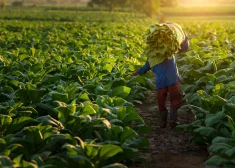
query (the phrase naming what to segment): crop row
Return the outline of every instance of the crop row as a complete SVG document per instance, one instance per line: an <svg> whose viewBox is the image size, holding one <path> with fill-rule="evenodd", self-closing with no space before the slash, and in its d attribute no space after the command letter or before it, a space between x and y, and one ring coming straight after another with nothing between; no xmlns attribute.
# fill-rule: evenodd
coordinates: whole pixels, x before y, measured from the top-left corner
<svg viewBox="0 0 235 168"><path fill-rule="evenodd" d="M40 23L16 22L3 22L0 31L0 95L0 167L64 167L125 167L133 162L141 150L148 149L149 141L140 135L152 132L137 113L133 106L132 102L138 102L146 96L148 89L154 88L151 80L146 77L132 77L129 72L137 68L139 63L137 57L143 49L141 33L144 28L134 24L116 24L82 23L62 23L58 24L46 22Z"/></svg>
<svg viewBox="0 0 235 168"><path fill-rule="evenodd" d="M191 50L182 55L179 55L178 60L179 70L182 76L182 86L188 105L181 108L191 108L195 116L195 121L190 124L178 126L179 129L185 130L191 133L191 142L208 147L210 155L206 163L208 165L231 167L235 164L235 122L235 78L234 74L235 70L235 50L234 46L235 38L234 31L235 33L234 23L222 22L218 22L216 23L198 23L186 24L184 25L191 40Z"/></svg>

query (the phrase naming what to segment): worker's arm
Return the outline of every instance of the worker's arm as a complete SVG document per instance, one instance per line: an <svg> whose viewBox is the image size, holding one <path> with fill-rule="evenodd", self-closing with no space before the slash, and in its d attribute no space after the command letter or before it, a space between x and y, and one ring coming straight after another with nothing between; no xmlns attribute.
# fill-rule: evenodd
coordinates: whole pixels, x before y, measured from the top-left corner
<svg viewBox="0 0 235 168"><path fill-rule="evenodd" d="M147 60L144 66L143 66L132 74L134 75L137 76L135 75L140 75L144 74L151 69L150 65L148 61L149 60Z"/></svg>
<svg viewBox="0 0 235 168"><path fill-rule="evenodd" d="M188 49L189 51L189 47L190 43L189 45L189 40L187 36L185 36L185 40L182 42L180 46L181 48L178 52L178 53L182 53L187 51Z"/></svg>

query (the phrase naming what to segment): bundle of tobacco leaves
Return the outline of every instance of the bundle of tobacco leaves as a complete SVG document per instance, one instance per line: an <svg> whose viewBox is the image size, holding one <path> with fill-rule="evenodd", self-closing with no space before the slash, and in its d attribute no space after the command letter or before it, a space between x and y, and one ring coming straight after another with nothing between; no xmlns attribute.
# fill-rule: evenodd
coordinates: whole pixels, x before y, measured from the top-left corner
<svg viewBox="0 0 235 168"><path fill-rule="evenodd" d="M153 24L155 25L151 25L150 29L146 32L146 39L147 49L145 53L143 54L147 56L147 57L151 67L162 62L165 58L171 59L173 55L174 54L179 50L180 46L180 44L174 29L166 24Z"/></svg>

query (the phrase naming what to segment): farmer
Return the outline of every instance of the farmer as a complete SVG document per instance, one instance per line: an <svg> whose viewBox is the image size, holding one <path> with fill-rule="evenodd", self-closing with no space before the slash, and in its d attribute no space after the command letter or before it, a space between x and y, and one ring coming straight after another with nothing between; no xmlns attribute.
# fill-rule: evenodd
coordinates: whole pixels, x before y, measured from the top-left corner
<svg viewBox="0 0 235 168"><path fill-rule="evenodd" d="M157 99L159 111L160 113L161 123L160 127L162 128L166 128L167 126L167 121L168 111L166 105L166 101L167 95L169 92L171 106L170 104L170 127L173 128L178 124L177 119L177 111L181 106L182 100L182 96L180 82L180 78L174 55L173 55L171 59L167 58L158 64L151 66L149 60L146 61L145 65L133 73L133 75L141 75L152 69L156 77ZM177 53L180 53L186 51L189 47L189 43L188 38L185 34L182 29L178 24L174 23L166 23L166 25L172 28L174 28L181 37L180 48Z"/></svg>

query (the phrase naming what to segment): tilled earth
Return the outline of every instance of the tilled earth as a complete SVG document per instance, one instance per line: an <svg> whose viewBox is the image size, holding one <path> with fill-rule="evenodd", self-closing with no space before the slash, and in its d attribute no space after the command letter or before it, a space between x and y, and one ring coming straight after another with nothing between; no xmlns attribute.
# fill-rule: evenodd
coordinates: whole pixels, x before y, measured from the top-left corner
<svg viewBox="0 0 235 168"><path fill-rule="evenodd" d="M132 166L132 168L204 168L208 168L204 164L208 156L207 150L199 146L190 143L189 138L190 134L183 132L177 132L169 127L163 129L159 128L160 118L158 110L156 97L156 93L154 91L149 93L148 97L143 104L136 104L135 106L139 114L143 119L148 126L152 128L152 133L148 135L144 135L150 142L150 146L148 151L142 153L142 157L144 157L146 161L141 163L137 163ZM190 123L194 121L194 117L192 113L188 110L178 110L178 116L179 122L182 124ZM170 104L168 100L167 106L170 108Z"/></svg>

